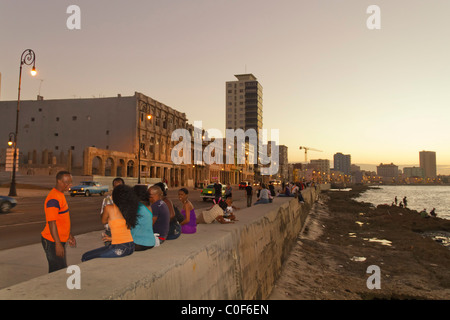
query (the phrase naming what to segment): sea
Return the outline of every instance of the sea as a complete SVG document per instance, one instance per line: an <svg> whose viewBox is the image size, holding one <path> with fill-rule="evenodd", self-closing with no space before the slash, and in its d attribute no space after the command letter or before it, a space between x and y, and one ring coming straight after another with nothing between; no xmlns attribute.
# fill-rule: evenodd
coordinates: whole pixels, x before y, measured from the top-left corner
<svg viewBox="0 0 450 320"><path fill-rule="evenodd" d="M372 205L376 206L382 204L392 205L396 196L399 204L406 195L407 207L414 210L421 211L425 208L428 213L434 208L438 217L445 219L450 219L450 186L445 186L423 185L424 186L410 185L386 186L385 185L374 187L369 189L353 200L374 204Z"/></svg>

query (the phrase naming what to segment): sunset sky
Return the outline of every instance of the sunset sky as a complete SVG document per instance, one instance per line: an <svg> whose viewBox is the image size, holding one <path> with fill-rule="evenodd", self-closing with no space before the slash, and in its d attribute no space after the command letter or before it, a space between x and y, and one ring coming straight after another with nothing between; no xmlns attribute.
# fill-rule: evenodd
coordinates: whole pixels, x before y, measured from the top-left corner
<svg viewBox="0 0 450 320"><path fill-rule="evenodd" d="M1 100L16 100L20 55L27 48L35 50L38 75L35 79L24 72L22 84L22 99L35 99L40 89L44 99L108 97L117 95L130 96L138 91L187 114L190 123L202 120L204 128L225 129L225 82L235 80L234 74L253 73L263 87L263 116L265 129L280 129L280 143L289 146L289 162L304 161L304 153L297 148L304 146L322 150L308 153L309 159L332 159L335 152L351 154L353 163L366 164L393 163L399 165L419 165L419 150L437 151L438 173L450 174L450 139L450 1L446 0L342 0L132 0L128 1L108 0L42 0L38 1L2 0L0 4L0 44ZM69 30L65 24L70 15L65 11L73 3L81 8L81 30ZM366 11L370 5L378 5L381 10L381 30L368 30L366 22L370 15Z"/></svg>

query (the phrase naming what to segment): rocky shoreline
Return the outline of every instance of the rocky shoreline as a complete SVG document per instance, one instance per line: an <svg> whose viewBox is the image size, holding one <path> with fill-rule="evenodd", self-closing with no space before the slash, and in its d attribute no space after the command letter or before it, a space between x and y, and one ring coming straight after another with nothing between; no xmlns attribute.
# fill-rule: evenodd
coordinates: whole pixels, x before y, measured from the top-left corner
<svg viewBox="0 0 450 320"><path fill-rule="evenodd" d="M422 218L418 212L404 208L381 205L376 208L367 203L362 203L352 200L368 187L355 187L349 192L330 191L321 194L320 199L314 206L289 258L284 265L282 273L270 297L276 300L320 300L403 299L417 299L446 300L450 299L450 249L444 246L442 239L433 236L450 234L450 220L435 218ZM368 289L368 283L373 281L375 274L368 266L378 266L380 288Z"/></svg>

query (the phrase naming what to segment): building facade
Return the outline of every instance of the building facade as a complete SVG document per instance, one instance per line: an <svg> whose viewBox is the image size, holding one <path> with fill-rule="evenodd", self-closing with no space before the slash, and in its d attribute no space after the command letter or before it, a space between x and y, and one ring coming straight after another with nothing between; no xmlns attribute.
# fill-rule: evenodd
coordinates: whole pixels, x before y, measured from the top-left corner
<svg viewBox="0 0 450 320"><path fill-rule="evenodd" d="M186 165L173 165L170 155L175 142L171 142L171 132L177 128L186 128L187 122L186 115L155 100L137 92L133 96L125 97L120 96L109 98L43 100L33 101L21 101L21 107L19 121L18 148L20 146L19 162L25 174L33 174L40 169L54 166L66 168L76 175L93 175L156 178L167 181L171 185L181 185L189 178ZM7 137L9 133L14 131L17 102L13 101L0 102L2 112L0 136ZM147 115L152 115L150 120Z"/></svg>
<svg viewBox="0 0 450 320"><path fill-rule="evenodd" d="M226 82L226 120L225 127L228 129L237 129L241 128L245 131L249 129L255 129L257 134L258 130L263 128L263 102L262 87L253 74L243 74L234 76L239 80Z"/></svg>
<svg viewBox="0 0 450 320"><path fill-rule="evenodd" d="M381 163L377 168L377 175L381 177L382 177L383 181L387 182L391 182L392 180L393 179L398 178L399 174L398 166L393 164L394 163L389 164L385 164Z"/></svg>
<svg viewBox="0 0 450 320"><path fill-rule="evenodd" d="M426 178L435 179L437 175L436 156L436 152L432 151L420 151L419 154L420 166L424 171L424 178Z"/></svg>
<svg viewBox="0 0 450 320"><path fill-rule="evenodd" d="M341 153L336 153L333 158L334 162L334 170L339 171L347 175L350 175L351 171L351 155L345 155Z"/></svg>
<svg viewBox="0 0 450 320"><path fill-rule="evenodd" d="M151 181L166 181L171 187L186 186L198 186L215 180L231 183L238 183L240 179L253 177L253 173L248 172L248 165L207 165L202 162L194 164L194 127L189 124L185 114L137 91L133 96L105 98L21 101L20 110L18 140L20 173L30 175L53 174L62 169L68 170L75 175L85 175L114 176L139 178L143 183ZM181 128L188 130L191 135L191 150L192 160L188 163L175 164L171 158L172 149L180 142L171 140L173 130ZM17 101L0 101L0 137L4 137L5 145L9 134L15 131L15 124ZM6 148L0 148L0 154L6 154ZM4 157L0 157L0 171L2 168L2 161ZM206 144L202 144L202 152Z"/></svg>

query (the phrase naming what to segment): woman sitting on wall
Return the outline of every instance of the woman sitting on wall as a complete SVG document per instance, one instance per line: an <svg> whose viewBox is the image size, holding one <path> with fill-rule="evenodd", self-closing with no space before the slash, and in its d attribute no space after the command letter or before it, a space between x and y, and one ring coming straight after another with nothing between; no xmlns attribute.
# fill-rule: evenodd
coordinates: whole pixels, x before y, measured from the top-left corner
<svg viewBox="0 0 450 320"><path fill-rule="evenodd" d="M83 254L82 261L87 261L96 258L111 258L122 257L133 254L135 246L130 229L135 227L137 220L137 214L139 203L139 199L132 188L126 185L120 185L113 189L112 197L114 204L105 206L104 210L101 217L102 224L108 223L111 230L111 238L104 238L104 240L111 240L111 245L89 251Z"/></svg>

